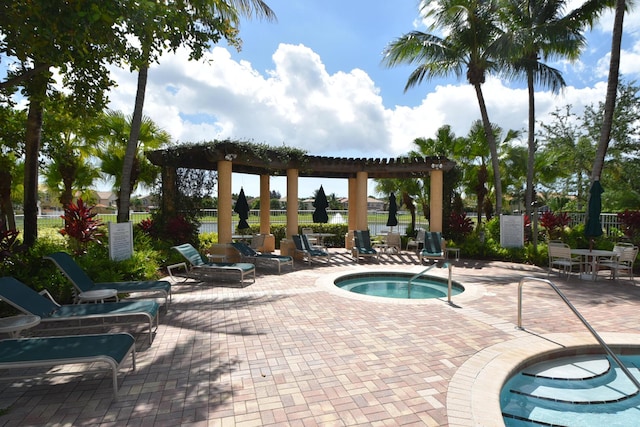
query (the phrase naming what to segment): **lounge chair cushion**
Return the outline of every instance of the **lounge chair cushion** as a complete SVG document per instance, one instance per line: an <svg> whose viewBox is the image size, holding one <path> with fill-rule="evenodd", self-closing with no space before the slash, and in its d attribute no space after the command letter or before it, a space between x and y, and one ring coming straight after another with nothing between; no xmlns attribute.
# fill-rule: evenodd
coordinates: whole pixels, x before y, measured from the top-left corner
<svg viewBox="0 0 640 427"><path fill-rule="evenodd" d="M132 354L132 364L135 371L135 339L129 334L123 333L108 334L30 338L9 339L0 341L0 369L13 369L46 366L55 366L67 364L90 363L100 362L108 364L112 372L114 396L117 396L117 370L123 363L128 354Z"/></svg>

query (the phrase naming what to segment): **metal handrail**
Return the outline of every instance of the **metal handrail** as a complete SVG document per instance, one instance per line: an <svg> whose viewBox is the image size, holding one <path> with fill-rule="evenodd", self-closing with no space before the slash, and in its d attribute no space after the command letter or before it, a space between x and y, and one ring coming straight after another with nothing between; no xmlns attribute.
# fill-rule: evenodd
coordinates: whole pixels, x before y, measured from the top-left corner
<svg viewBox="0 0 640 427"><path fill-rule="evenodd" d="M448 282L448 303L450 304L452 303L451 299L452 295L452 264L448 263L443 263L443 267L447 266L449 271ZM435 263L426 268L420 272L411 277L408 282L408 298L410 298L412 281L438 265L439 264Z"/></svg>
<svg viewBox="0 0 640 427"><path fill-rule="evenodd" d="M572 311L589 331L605 351L615 362L636 387L639 392L640 390L640 382L628 369L621 361L593 328L571 303L555 284L546 279L531 277L525 277L520 280L518 288L518 328L524 330L522 326L522 287L526 281L537 281L545 283L552 287L552 288Z"/></svg>

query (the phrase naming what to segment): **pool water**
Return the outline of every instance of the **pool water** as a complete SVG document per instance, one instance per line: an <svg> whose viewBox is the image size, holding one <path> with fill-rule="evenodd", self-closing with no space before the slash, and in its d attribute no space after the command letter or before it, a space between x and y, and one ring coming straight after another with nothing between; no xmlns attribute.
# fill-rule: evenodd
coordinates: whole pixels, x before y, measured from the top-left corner
<svg viewBox="0 0 640 427"><path fill-rule="evenodd" d="M345 290L355 293L379 297L403 299L425 299L442 298L447 297L448 287L448 280L430 276L422 276L412 281L410 288L408 282L414 275L406 273L380 272L371 272L369 273L358 273L346 275L335 280L335 285ZM464 287L456 282L452 282L452 295L456 295L464 292Z"/></svg>
<svg viewBox="0 0 640 427"><path fill-rule="evenodd" d="M509 379L502 389L500 403L506 427L536 426L568 426L591 427L633 426L640 425L640 394L633 384L617 366L604 355L586 355L559 358L527 367ZM640 378L640 355L620 355L620 359L636 378Z"/></svg>

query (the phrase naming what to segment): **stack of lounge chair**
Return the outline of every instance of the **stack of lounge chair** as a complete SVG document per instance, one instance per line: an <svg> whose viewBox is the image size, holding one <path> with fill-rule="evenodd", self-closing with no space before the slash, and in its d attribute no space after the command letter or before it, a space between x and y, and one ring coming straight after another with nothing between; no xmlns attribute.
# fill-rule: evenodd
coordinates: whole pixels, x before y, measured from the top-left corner
<svg viewBox="0 0 640 427"><path fill-rule="evenodd" d="M252 263L257 267L265 266L268 267L277 267L279 275L281 272L281 267L288 265L293 269L293 257L273 254L261 253L257 251L245 243L243 242L236 242L231 244L239 253L243 261Z"/></svg>
<svg viewBox="0 0 640 427"><path fill-rule="evenodd" d="M227 277L239 278L241 284L244 284L245 276L252 277L252 283L255 283L255 265L250 263L231 263L209 262L189 243L184 244L172 247L184 257L190 265L183 263L173 265L168 267L169 275L175 279L173 273L174 269L182 267L186 270L187 276L206 282L218 281Z"/></svg>

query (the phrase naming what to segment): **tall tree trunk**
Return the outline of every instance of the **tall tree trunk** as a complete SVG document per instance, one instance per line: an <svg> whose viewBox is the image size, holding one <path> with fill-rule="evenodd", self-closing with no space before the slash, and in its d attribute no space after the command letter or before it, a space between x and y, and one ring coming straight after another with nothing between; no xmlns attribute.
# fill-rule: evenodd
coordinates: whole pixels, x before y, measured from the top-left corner
<svg viewBox="0 0 640 427"><path fill-rule="evenodd" d="M615 108L618 84L622 34L623 32L623 21L625 10L625 0L616 0L614 23L612 35L612 43L608 81L603 118L603 124L591 175L592 182L599 178L604 165L604 161L610 140L610 136Z"/></svg>
<svg viewBox="0 0 640 427"><path fill-rule="evenodd" d="M38 192L38 184L39 156L41 141L41 136L43 112L43 101L46 97L48 73L43 73L35 76L26 87L29 94L29 108L27 118L25 137L24 193L24 244L28 247L32 247L37 238Z"/></svg>
<svg viewBox="0 0 640 427"><path fill-rule="evenodd" d="M410 213L411 217L411 230L415 231L416 219L416 212L412 197L405 191L403 191L402 194L403 204L406 206Z"/></svg>
<svg viewBox="0 0 640 427"><path fill-rule="evenodd" d="M16 229L15 217L13 209L13 205L11 199L11 191L12 177L8 166L0 167L0 231L12 230Z"/></svg>
<svg viewBox="0 0 640 427"><path fill-rule="evenodd" d="M536 145L535 132L535 96L533 74L533 70L527 69L528 100L529 104L528 125L528 146L527 169L525 203L525 212L528 217L531 218L532 204L535 199L534 188L534 174Z"/></svg>
<svg viewBox="0 0 640 427"><path fill-rule="evenodd" d="M129 222L130 197L132 190L132 171L135 157L137 154L137 144L140 133L148 72L148 63L139 69L136 99L131 124L130 134L123 164L123 169L121 179L121 186L119 195L118 206L117 223Z"/></svg>
<svg viewBox="0 0 640 427"><path fill-rule="evenodd" d="M496 202L496 214L499 215L502 213L502 190L497 147L493 130L491 123L489 119L485 101L483 95L480 84L473 84L479 104L481 115L483 125L490 151L493 171Z"/></svg>

